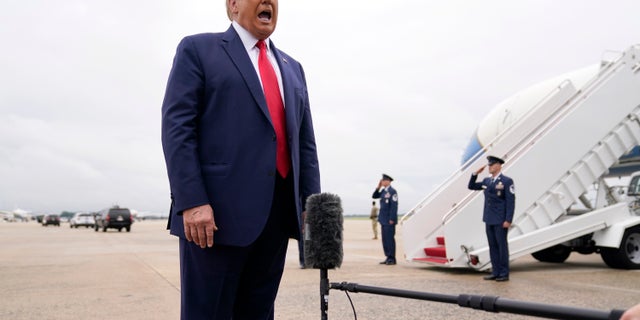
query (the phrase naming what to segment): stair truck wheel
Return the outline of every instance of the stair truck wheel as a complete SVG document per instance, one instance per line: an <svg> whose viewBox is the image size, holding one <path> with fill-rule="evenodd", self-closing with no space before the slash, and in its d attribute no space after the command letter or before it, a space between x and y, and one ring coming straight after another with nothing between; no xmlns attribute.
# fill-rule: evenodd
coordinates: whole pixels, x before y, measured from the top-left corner
<svg viewBox="0 0 640 320"><path fill-rule="evenodd" d="M563 263L568 258L571 253L571 248L563 245L556 245L533 253L532 252L532 256L537 260L542 262L559 263Z"/></svg>
<svg viewBox="0 0 640 320"><path fill-rule="evenodd" d="M640 269L640 226L635 226L626 230L624 234L619 248L601 248L601 256L603 260L609 267L619 269Z"/></svg>

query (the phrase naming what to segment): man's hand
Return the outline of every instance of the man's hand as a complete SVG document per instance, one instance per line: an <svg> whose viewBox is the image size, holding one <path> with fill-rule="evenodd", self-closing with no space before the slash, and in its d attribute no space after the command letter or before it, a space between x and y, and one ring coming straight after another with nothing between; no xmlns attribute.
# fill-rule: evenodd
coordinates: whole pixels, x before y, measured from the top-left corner
<svg viewBox="0 0 640 320"><path fill-rule="evenodd" d="M507 221L504 221L502 225L502 226L504 229L508 229L511 225L511 222Z"/></svg>
<svg viewBox="0 0 640 320"><path fill-rule="evenodd" d="M476 171L475 174L478 175L482 172L483 172L486 166L487 165L484 165Z"/></svg>
<svg viewBox="0 0 640 320"><path fill-rule="evenodd" d="M383 182L382 178L381 181L380 179L377 187L377 191L378 190L381 188L382 184L382 180Z"/></svg>
<svg viewBox="0 0 640 320"><path fill-rule="evenodd" d="M213 246L213 239L214 231L219 230L215 224L214 216L212 207L208 204L188 209L183 212L183 219L185 235L188 241L192 241L202 248Z"/></svg>
<svg viewBox="0 0 640 320"><path fill-rule="evenodd" d="M634 306L625 311L620 319L621 320L639 320L640 318L640 304L638 304Z"/></svg>

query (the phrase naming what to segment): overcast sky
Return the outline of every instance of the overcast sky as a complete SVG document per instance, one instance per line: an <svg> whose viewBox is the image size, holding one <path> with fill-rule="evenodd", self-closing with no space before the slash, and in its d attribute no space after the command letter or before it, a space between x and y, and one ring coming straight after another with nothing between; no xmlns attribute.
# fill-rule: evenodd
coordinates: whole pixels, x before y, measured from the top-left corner
<svg viewBox="0 0 640 320"><path fill-rule="evenodd" d="M496 104L522 89L553 76L599 62L610 51L622 51L640 42L640 1L551 0L530 1L330 0L324 1L280 0L279 24L271 38L276 45L303 63L307 77L319 153L323 191L339 194L346 214L368 214L372 193L383 171L393 177L399 196L401 214L411 209L459 167L461 154L478 123ZM225 31L229 25L222 0L76 0L56 1L34 0L2 0L0 19L0 211L19 208L36 212L93 211L116 204L141 211L166 212L169 206L169 190L160 141L160 110L166 82L176 45L183 36L196 33Z"/></svg>

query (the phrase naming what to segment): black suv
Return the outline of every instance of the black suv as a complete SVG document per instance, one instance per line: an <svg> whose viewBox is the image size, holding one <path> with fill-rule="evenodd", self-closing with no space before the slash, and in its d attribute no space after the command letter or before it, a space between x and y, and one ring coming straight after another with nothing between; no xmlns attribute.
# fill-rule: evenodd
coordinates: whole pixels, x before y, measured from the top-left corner
<svg viewBox="0 0 640 320"><path fill-rule="evenodd" d="M42 219L42 226L46 226L51 225L60 226L60 218L58 215L52 214L50 215L44 215Z"/></svg>
<svg viewBox="0 0 640 320"><path fill-rule="evenodd" d="M95 224L94 228L96 232L101 228L105 233L109 227L110 228L118 229L119 233L123 228L128 232L130 232L131 225L133 222L133 217L129 209L116 206L110 208L104 209L99 212L95 214Z"/></svg>

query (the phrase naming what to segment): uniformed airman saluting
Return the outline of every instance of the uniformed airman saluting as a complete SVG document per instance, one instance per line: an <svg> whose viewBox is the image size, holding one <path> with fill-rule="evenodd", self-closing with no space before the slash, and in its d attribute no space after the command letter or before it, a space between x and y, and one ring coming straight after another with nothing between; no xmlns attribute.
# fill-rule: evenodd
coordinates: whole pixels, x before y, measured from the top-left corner
<svg viewBox="0 0 640 320"><path fill-rule="evenodd" d="M380 199L380 208L378 217L378 221L381 226L381 235L384 253L387 258L379 264L396 265L395 251L396 247L395 240L395 227L397 223L398 199L398 195L395 189L390 185L393 180L390 176L383 174L372 196L375 199Z"/></svg>
<svg viewBox="0 0 640 320"><path fill-rule="evenodd" d="M509 281L509 254L507 238L507 234L513 218L515 205L515 192L513 180L501 173L502 165L504 164L504 160L494 156L487 156L488 164L482 167L472 174L468 186L471 190L484 190L485 201L484 205L483 220L485 222L490 254L490 258L492 266L492 274L483 278L486 280ZM478 176L487 166L491 176L483 179L482 182L476 182Z"/></svg>

